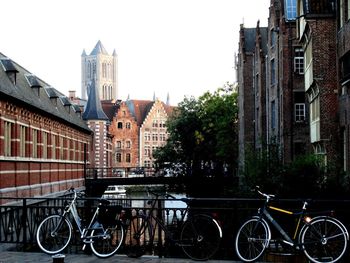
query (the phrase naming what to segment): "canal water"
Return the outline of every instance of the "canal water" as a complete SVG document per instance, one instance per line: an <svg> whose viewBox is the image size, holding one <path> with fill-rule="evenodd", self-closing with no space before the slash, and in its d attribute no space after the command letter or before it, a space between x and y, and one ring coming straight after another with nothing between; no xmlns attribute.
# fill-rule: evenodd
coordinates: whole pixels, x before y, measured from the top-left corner
<svg viewBox="0 0 350 263"><path fill-rule="evenodd" d="M149 208L149 205L147 205L147 201L156 197L148 194L146 190L142 187L136 186L138 187L125 187L127 193L117 195L112 198L118 199L118 202L124 200L131 200L131 204L129 203L130 207L138 209ZM171 199L164 201L164 210L167 211L167 216L164 218L167 224L173 222L174 216L176 213L176 218L182 218L181 211L187 207L186 203L180 200L186 197L185 194L169 192L166 192L177 198L173 200ZM159 193L159 189L155 191Z"/></svg>

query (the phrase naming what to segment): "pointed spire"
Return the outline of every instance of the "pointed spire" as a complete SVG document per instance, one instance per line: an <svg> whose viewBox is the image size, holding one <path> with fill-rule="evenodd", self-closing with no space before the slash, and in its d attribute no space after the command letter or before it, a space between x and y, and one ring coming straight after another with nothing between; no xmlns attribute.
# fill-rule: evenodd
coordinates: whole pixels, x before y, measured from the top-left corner
<svg viewBox="0 0 350 263"><path fill-rule="evenodd" d="M102 108L102 107L98 92L95 85L95 81L94 79L88 87L88 99L82 118L85 120L109 120Z"/></svg>
<svg viewBox="0 0 350 263"><path fill-rule="evenodd" d="M116 50L114 49L112 56L113 54L113 56L117 56Z"/></svg>
<svg viewBox="0 0 350 263"><path fill-rule="evenodd" d="M83 51L81 55L82 56L86 56L86 52L84 48Z"/></svg>
<svg viewBox="0 0 350 263"><path fill-rule="evenodd" d="M90 56L92 55L96 55L101 53L107 55L108 55L108 53L102 44L100 40L99 40L93 50L90 54Z"/></svg>
<svg viewBox="0 0 350 263"><path fill-rule="evenodd" d="M156 96L154 91L153 96L153 101L157 100L156 99Z"/></svg>
<svg viewBox="0 0 350 263"><path fill-rule="evenodd" d="M170 105L170 98L169 91L167 94L166 105Z"/></svg>
<svg viewBox="0 0 350 263"><path fill-rule="evenodd" d="M129 101L130 99L130 95L129 93L126 100Z"/></svg>

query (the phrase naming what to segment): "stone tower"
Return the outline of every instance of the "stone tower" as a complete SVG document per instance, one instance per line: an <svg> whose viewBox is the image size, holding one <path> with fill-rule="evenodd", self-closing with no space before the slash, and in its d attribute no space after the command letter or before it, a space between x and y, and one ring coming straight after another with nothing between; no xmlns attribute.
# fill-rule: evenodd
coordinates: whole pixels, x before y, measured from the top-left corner
<svg viewBox="0 0 350 263"><path fill-rule="evenodd" d="M82 68L81 77L81 95L82 99L87 99L89 92L89 87L92 81L94 81L99 95L100 100L110 100L118 98L118 61L116 51L114 50L112 55L110 56L100 41L98 41L96 45L92 51L88 56L84 49L81 58L81 70Z"/></svg>

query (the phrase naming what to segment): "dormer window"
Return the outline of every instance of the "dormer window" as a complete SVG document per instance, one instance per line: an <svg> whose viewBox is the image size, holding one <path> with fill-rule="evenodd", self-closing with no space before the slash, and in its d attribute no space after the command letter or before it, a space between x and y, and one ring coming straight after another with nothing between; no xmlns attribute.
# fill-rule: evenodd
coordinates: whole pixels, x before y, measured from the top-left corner
<svg viewBox="0 0 350 263"><path fill-rule="evenodd" d="M13 60L11 60L7 58L4 58L0 59L1 64L4 70L5 71L12 82L12 83L16 85L16 75L19 71L17 69L14 65L12 61Z"/></svg>
<svg viewBox="0 0 350 263"><path fill-rule="evenodd" d="M53 103L53 104L57 105L57 100L59 97L54 88L50 87L45 87L45 89L44 89L50 99Z"/></svg>
<svg viewBox="0 0 350 263"><path fill-rule="evenodd" d="M68 98L69 97L64 96L60 96L59 98L62 104L66 109L66 107L68 108L68 112L70 112L70 108L72 104L71 103Z"/></svg>
<svg viewBox="0 0 350 263"><path fill-rule="evenodd" d="M36 88L38 93L38 97L40 94L40 88L42 87L39 82L39 81L35 75L31 74L25 74L25 77L29 85L32 89L35 89Z"/></svg>

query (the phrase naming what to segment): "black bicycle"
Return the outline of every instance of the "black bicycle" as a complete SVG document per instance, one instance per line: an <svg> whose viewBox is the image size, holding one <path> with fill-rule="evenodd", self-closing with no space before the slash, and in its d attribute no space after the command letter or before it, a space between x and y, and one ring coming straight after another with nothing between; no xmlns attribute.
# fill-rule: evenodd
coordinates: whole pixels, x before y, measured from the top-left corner
<svg viewBox="0 0 350 263"><path fill-rule="evenodd" d="M72 188L67 191L73 193L73 199L69 202L67 202L62 214L50 215L43 220L38 227L36 237L37 243L43 252L50 254L57 254L64 250L68 245L71 240L73 231L72 218L75 223L77 229L83 242L83 251L88 243L89 244L93 253L97 256L101 258L109 257L115 254L121 245L124 239L124 226L117 216L122 212L122 208L118 207L111 213L106 213L107 210L112 209L109 205L109 201L101 198L89 224L84 226L78 213L77 206L78 197L83 197L83 194L78 192L73 188Z"/></svg>
<svg viewBox="0 0 350 263"><path fill-rule="evenodd" d="M187 219L180 223L180 233L179 238L175 238L164 221L162 216L159 216L159 211L156 207L160 198L175 200L180 200L169 194L162 195L149 190L147 192L155 197L148 201L149 209L144 213L138 214L131 218L129 229L131 237L131 246L133 250L138 252L132 256L138 257L142 255L144 251L142 248L147 244L152 244L156 237L155 233L158 233L159 227L163 232L166 240L168 240L176 245L181 247L184 253L190 258L194 260L207 260L215 254L219 247L222 236L222 231L218 222L209 215L200 213L196 214L189 213L189 208L188 204L192 199L184 198L179 199L186 203L187 207L182 216Z"/></svg>
<svg viewBox="0 0 350 263"><path fill-rule="evenodd" d="M258 210L258 214L245 222L240 228L236 237L235 243L235 247L238 257L245 262L252 262L258 260L269 246L271 239L271 231L270 226L271 224L280 235L280 240L281 244L303 251L307 258L313 262L318 263L325 262L329 263L336 262L342 258L346 250L349 237L346 227L336 218L329 216L322 215L311 218L307 212L308 201L304 201L300 212L293 212L270 205L270 201L276 196L261 192L257 186L256 191L265 198L265 204ZM289 235L272 216L268 211L272 210L289 215L296 215L298 219L295 228L293 236Z"/></svg>

